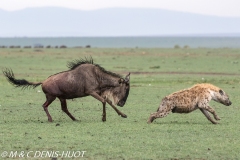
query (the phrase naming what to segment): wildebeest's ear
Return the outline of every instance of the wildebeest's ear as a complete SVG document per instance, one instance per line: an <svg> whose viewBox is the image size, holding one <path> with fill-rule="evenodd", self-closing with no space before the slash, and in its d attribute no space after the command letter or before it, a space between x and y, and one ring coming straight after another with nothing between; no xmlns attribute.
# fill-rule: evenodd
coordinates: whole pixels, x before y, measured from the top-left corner
<svg viewBox="0 0 240 160"><path fill-rule="evenodd" d="M125 78L125 82L128 83L129 83L130 79L130 73L128 73Z"/></svg>
<svg viewBox="0 0 240 160"><path fill-rule="evenodd" d="M219 93L222 95L224 95L224 93L220 88Z"/></svg>
<svg viewBox="0 0 240 160"><path fill-rule="evenodd" d="M119 84L120 84L124 82L124 80L125 79L121 78L118 80Z"/></svg>

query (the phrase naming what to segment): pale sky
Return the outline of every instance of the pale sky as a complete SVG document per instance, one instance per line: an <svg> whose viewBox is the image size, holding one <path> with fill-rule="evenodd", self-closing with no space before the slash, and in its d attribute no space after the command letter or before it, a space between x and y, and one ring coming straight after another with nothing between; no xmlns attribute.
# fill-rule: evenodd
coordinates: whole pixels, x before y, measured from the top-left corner
<svg viewBox="0 0 240 160"><path fill-rule="evenodd" d="M105 8L118 7L123 7L146 8L155 8L171 10L187 12L202 14L207 15L214 15L228 17L240 17L240 0L0 0L0 9L11 11L20 10L25 8L36 7L44 7L49 6L64 7L73 9L88 10L92 10Z"/></svg>

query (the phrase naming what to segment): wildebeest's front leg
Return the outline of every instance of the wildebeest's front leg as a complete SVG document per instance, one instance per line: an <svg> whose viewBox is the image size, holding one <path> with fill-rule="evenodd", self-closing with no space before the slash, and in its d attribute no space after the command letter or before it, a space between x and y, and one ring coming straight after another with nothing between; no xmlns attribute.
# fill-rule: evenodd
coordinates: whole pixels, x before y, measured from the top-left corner
<svg viewBox="0 0 240 160"><path fill-rule="evenodd" d="M217 122L212 119L212 118L205 109L200 108L201 112L206 116L206 118L214 124L217 124Z"/></svg>
<svg viewBox="0 0 240 160"><path fill-rule="evenodd" d="M107 103L101 103L103 104L103 108L102 121L105 122L106 120L106 106L105 108L106 104Z"/></svg>
<svg viewBox="0 0 240 160"><path fill-rule="evenodd" d="M125 118L127 118L127 116L121 112L113 105L111 101L106 98L106 99L103 98L95 92L90 93L88 94L90 95L97 99L103 103L103 114L102 121L106 121L106 110L105 112L106 108L105 109L106 101L118 114L119 115L120 115Z"/></svg>
<svg viewBox="0 0 240 160"><path fill-rule="evenodd" d="M106 108L105 107L106 103L105 99L100 96L95 92L90 93L88 94L90 95L98 100L102 102L103 106L103 108L102 121L105 122L106 120Z"/></svg>
<svg viewBox="0 0 240 160"><path fill-rule="evenodd" d="M127 118L127 115L126 115L120 111L113 105L111 101L106 98L107 103L119 114L117 115L121 115L121 117L126 118Z"/></svg>
<svg viewBox="0 0 240 160"><path fill-rule="evenodd" d="M75 117L74 118L68 110L67 106L66 99L63 99L59 98L59 99L61 103L61 108L63 112L65 112L74 122L76 120Z"/></svg>

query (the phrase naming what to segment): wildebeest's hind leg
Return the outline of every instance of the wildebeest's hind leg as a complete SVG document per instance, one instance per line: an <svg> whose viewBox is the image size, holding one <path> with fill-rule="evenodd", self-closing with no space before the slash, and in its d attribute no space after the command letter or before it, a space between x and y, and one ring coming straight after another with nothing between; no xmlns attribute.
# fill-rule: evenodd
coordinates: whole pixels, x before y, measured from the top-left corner
<svg viewBox="0 0 240 160"><path fill-rule="evenodd" d="M42 105L44 110L46 113L48 117L48 121L51 122L52 122L52 118L48 111L48 106L57 98L52 96L46 95L46 99L47 99L45 103Z"/></svg>
<svg viewBox="0 0 240 160"><path fill-rule="evenodd" d="M66 99L63 99L59 98L59 99L61 103L61 108L63 112L65 112L74 122L76 120L75 117L74 118L68 110L67 107Z"/></svg>

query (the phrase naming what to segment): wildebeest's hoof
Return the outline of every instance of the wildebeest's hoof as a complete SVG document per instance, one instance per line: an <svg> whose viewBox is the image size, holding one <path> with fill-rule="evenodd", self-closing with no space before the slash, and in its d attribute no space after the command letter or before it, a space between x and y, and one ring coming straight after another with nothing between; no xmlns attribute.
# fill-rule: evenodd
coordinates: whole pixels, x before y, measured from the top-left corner
<svg viewBox="0 0 240 160"><path fill-rule="evenodd" d="M106 120L106 118L102 118L102 121L105 122Z"/></svg>
<svg viewBox="0 0 240 160"><path fill-rule="evenodd" d="M122 116L120 117L127 118L127 115L123 114L124 115L120 115Z"/></svg>

